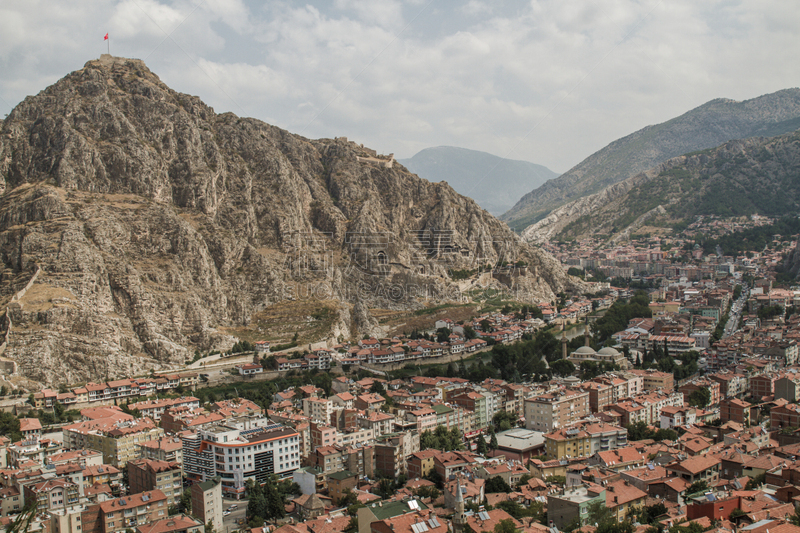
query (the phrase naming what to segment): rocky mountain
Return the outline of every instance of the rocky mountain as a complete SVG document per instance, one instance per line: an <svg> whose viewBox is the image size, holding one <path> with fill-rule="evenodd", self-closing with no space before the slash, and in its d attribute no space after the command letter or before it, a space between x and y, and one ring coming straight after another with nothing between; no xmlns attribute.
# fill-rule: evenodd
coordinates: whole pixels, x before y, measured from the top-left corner
<svg viewBox="0 0 800 533"><path fill-rule="evenodd" d="M198 98L171 90L140 61L104 56L17 105L0 127L0 256L3 266L0 281L5 341L0 347L0 367L14 376L52 385L136 375L148 369L173 368L196 350L230 348L236 333L250 329L258 316L286 302L307 303L308 314L331 317L323 335L331 341L380 332L375 309L417 309L429 303L463 301L475 286L502 288L527 301L551 298L555 292L576 288L553 258L523 243L508 227L444 183L432 184L373 151L344 138L309 140L254 119L216 113ZM524 263L525 268L488 273L455 282L447 274L452 269L467 270L504 261ZM280 323L258 324L259 336Z"/></svg>
<svg viewBox="0 0 800 533"><path fill-rule="evenodd" d="M557 177L556 173L543 166L528 162L503 158L484 152L448 146L441 146L422 150L409 159L401 159L399 162L421 177L433 182L445 181L460 194L474 199L480 206L496 216L508 211L521 196L551 179Z"/></svg>
<svg viewBox="0 0 800 533"><path fill-rule="evenodd" d="M590 156L567 172L525 195L507 212L500 217L512 227L524 228L545 217L559 206L581 197L587 196L653 167L671 158L690 152L715 147L730 140L761 136L774 136L797 130L800 125L800 89L792 88L740 102L727 99L716 99L662 124L649 126L616 141Z"/></svg>
<svg viewBox="0 0 800 533"><path fill-rule="evenodd" d="M557 208L546 217L525 230L522 237L531 242L541 242L548 239L577 238L590 235L606 235L612 238L626 237L633 233L666 230L675 225L693 220L697 215L738 216L754 214L777 216L800 212L800 131L771 138L762 137L731 141L715 148L687 154L667 161L645 172Z"/></svg>

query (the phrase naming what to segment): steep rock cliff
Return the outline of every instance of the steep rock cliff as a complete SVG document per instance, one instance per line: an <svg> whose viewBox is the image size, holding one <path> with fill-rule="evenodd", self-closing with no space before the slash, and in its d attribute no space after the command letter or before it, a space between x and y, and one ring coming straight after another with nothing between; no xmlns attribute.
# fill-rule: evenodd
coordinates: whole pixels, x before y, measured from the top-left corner
<svg viewBox="0 0 800 533"><path fill-rule="evenodd" d="M254 119L216 113L196 97L174 92L140 61L104 56L17 105L0 127L0 177L5 188L0 201L0 250L4 268L0 281L8 340L4 356L17 362L21 375L49 384L113 378L178 365L195 349L225 348L232 344L231 328L248 327L254 314L286 299L334 302L336 312L329 338L379 330L369 308L412 309L431 301L452 301L466 298L448 276L447 271L520 260L528 267L492 278L491 285L514 290L517 297L529 301L552 298L554 292L576 288L553 258L521 242L506 226L443 183L431 184L362 146L343 139L309 140Z"/></svg>

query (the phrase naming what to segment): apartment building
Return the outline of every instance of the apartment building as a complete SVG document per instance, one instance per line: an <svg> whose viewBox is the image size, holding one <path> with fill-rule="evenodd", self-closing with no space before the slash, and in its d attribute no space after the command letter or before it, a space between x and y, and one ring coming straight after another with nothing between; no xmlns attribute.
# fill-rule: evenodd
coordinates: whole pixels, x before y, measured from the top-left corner
<svg viewBox="0 0 800 533"><path fill-rule="evenodd" d="M130 492L132 494L154 490L159 490L167 497L168 505L179 505L182 492L182 478L181 465L175 462L169 462L146 459L137 459L128 462L127 466Z"/></svg>
<svg viewBox="0 0 800 533"><path fill-rule="evenodd" d="M548 432L570 425L586 416L590 413L589 398L589 393L578 389L566 389L530 398L525 400L525 414L526 428L537 431Z"/></svg>
<svg viewBox="0 0 800 533"><path fill-rule="evenodd" d="M168 516L168 504L166 496L157 490L130 495L89 506L81 515L81 533L113 533L120 532L164 518Z"/></svg>
<svg viewBox="0 0 800 533"><path fill-rule="evenodd" d="M407 474L407 458L414 453L418 452L420 444L419 435L418 431L407 431L407 432L384 435L376 439L374 446L375 452L375 468L385 476L396 477L402 474Z"/></svg>
<svg viewBox="0 0 800 533"><path fill-rule="evenodd" d="M545 453L549 458L558 459L566 457L579 457L588 456L601 451L613 450L619 447L627 446L627 429L601 422L583 423L559 429L544 435L545 443Z"/></svg>
<svg viewBox="0 0 800 533"><path fill-rule="evenodd" d="M207 481L217 476L222 479L222 489L224 494L229 497L241 498L245 491L245 481L250 478L260 483L266 483L271 475L275 474L282 478L290 477L293 471L300 467L299 433L295 430L278 424L250 429L242 429L220 424L212 424L198 428L195 432L183 435L184 472L187 477L196 481Z"/></svg>
<svg viewBox="0 0 800 533"><path fill-rule="evenodd" d="M221 483L216 480L210 480L204 482L196 483L191 486L192 504L192 514L198 517L205 523L211 522L213 524L215 531L223 531L223 506L222 487Z"/></svg>
<svg viewBox="0 0 800 533"><path fill-rule="evenodd" d="M642 380L643 387L645 391L655 390L668 391L673 391L675 387L674 380L674 376L672 373L662 372L654 370L642 370L632 369L625 371L625 374L630 374L640 376Z"/></svg>
<svg viewBox="0 0 800 533"><path fill-rule="evenodd" d="M64 441L64 447L68 449L90 449L99 451L103 453L103 462L119 468L124 468L128 461L137 458L139 453L138 445L144 442L164 437L164 430L156 426L150 418L143 418L134 420L111 417L106 417L82 422L66 426L62 430Z"/></svg>

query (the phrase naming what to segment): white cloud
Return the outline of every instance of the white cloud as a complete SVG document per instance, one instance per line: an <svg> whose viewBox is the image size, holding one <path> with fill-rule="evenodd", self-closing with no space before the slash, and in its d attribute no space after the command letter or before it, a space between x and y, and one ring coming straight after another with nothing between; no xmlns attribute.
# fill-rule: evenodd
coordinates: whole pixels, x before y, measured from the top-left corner
<svg viewBox="0 0 800 533"><path fill-rule="evenodd" d="M419 0L351 0L261 3L250 0L128 0L67 3L33 0L0 6L0 96L12 105L105 51L102 34L112 32L112 53L147 59L148 66L175 89L198 95L219 111L248 114L310 137L345 135L384 152L406 158L423 147L450 144L535 161L563 171L606 144L648 124L662 122L716 97L743 99L797 85L800 66L794 57L800 4L775 0L749 0L704 2L644 0L577 1L533 0L529 3L472 0L450 5Z"/></svg>

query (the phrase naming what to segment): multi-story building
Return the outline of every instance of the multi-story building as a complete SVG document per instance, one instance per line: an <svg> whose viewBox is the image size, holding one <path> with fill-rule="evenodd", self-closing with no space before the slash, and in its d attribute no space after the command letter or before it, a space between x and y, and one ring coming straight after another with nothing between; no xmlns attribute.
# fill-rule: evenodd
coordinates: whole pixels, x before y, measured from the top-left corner
<svg viewBox="0 0 800 533"><path fill-rule="evenodd" d="M349 447L335 446L326 446L316 449L309 457L308 462L319 470L320 475L325 476L331 473L343 470L347 470L362 476L372 477L374 473L375 457L374 446Z"/></svg>
<svg viewBox="0 0 800 533"><path fill-rule="evenodd" d="M775 392L774 385L778 378L775 374L768 373L750 377L750 392L752 397L760 400L762 398L768 396L773 396Z"/></svg>
<svg viewBox="0 0 800 533"><path fill-rule="evenodd" d="M665 429L694 424L696 421L696 409L689 406L666 406L661 409L660 422L659 428Z"/></svg>
<svg viewBox="0 0 800 533"><path fill-rule="evenodd" d="M26 502L32 499L37 501L37 508L40 512L67 508L78 504L81 496L82 486L68 479L57 478L32 484L24 485L23 494Z"/></svg>
<svg viewBox="0 0 800 533"><path fill-rule="evenodd" d="M463 435L468 435L475 431L475 413L467 409L457 406L449 405L442 403L434 403L431 407L436 413L436 426L440 425L449 429L455 427L459 429Z"/></svg>
<svg viewBox="0 0 800 533"><path fill-rule="evenodd" d="M191 486L192 506L192 514L198 517L205 523L212 522L215 531L223 531L223 508L222 485L218 480L203 481L205 482L196 483Z"/></svg>
<svg viewBox="0 0 800 533"><path fill-rule="evenodd" d="M157 490L129 495L121 498L117 498L87 507L81 515L81 533L108 533L123 532L128 529L164 518L168 516L168 504L166 496Z"/></svg>
<svg viewBox="0 0 800 533"><path fill-rule="evenodd" d="M334 406L333 402L326 398L311 397L303 399L303 414L312 421L321 424L330 424Z"/></svg>
<svg viewBox="0 0 800 533"><path fill-rule="evenodd" d="M475 430L481 430L485 429L491 420L488 413L487 400L484 394L472 391L467 391L448 397L450 403L475 413Z"/></svg>
<svg viewBox="0 0 800 533"><path fill-rule="evenodd" d="M579 388L589 393L589 403L591 413L597 413L603 411L609 405L613 403L612 396L612 388L610 384L594 381L587 381L579 385Z"/></svg>
<svg viewBox="0 0 800 533"><path fill-rule="evenodd" d="M633 374L641 377L643 381L643 388L647 391L651 390L672 391L674 390L674 376L672 373L662 372L654 370L638 370L632 369L625 371L625 374Z"/></svg>
<svg viewBox="0 0 800 533"><path fill-rule="evenodd" d="M692 392L702 389L707 389L710 393L709 407L718 405L721 398L720 395L720 386L718 382L702 377L693 380L685 384L678 389L684 396L684 402L688 404L688 399Z"/></svg>
<svg viewBox="0 0 800 533"><path fill-rule="evenodd" d="M182 492L182 478L181 465L175 462L169 462L146 459L138 459L127 462L129 485L131 494L159 489L166 497L169 505L179 505Z"/></svg>
<svg viewBox="0 0 800 533"><path fill-rule="evenodd" d="M170 398L146 400L134 403L128 406L130 409L139 411L142 416L158 421L167 410L174 407L185 407L189 409L197 409L200 405L199 398L191 397Z"/></svg>
<svg viewBox="0 0 800 533"><path fill-rule="evenodd" d="M285 478L300 466L299 435L296 430L278 424L246 430L219 424L211 424L200 428L195 432L183 435L184 472L187 477L196 481L207 481L217 476L222 479L222 491L228 496L239 498L245 493L245 481L250 478L260 483L266 483L272 474Z"/></svg>
<svg viewBox="0 0 800 533"><path fill-rule="evenodd" d="M408 478L417 478L421 479L428 476L434 469L434 457L437 451L429 449L425 449L410 455L407 461Z"/></svg>
<svg viewBox="0 0 800 533"><path fill-rule="evenodd" d="M585 525L589 519L588 509L593 504L606 505L606 489L593 485L587 486L581 485L557 494L548 494L547 499L548 521L561 530L566 525L579 520L581 525Z"/></svg>
<svg viewBox="0 0 800 533"><path fill-rule="evenodd" d="M182 450L182 443L180 439L176 437L163 437L159 439L138 443L139 453L139 457L154 460L171 462L174 461L182 465L183 461Z"/></svg>
<svg viewBox="0 0 800 533"><path fill-rule="evenodd" d="M612 450L627 445L627 429L600 422L595 423L583 423L559 429L544 435L545 441L545 453L549 458L560 459L566 457L581 457L588 456L600 451Z"/></svg>
<svg viewBox="0 0 800 533"><path fill-rule="evenodd" d="M747 391L747 380L746 376L730 372L719 372L721 373L709 374L708 378L720 384L720 398L739 397L743 396Z"/></svg>
<svg viewBox="0 0 800 533"><path fill-rule="evenodd" d="M8 464L14 467L18 467L25 462L30 461L42 466L46 465L49 458L62 452L63 448L62 443L55 440L34 438L32 439L19 441L9 445L6 448L8 459Z"/></svg>
<svg viewBox="0 0 800 533"><path fill-rule="evenodd" d="M661 412L664 407L672 406L683 407L684 400L683 395L678 392L673 392L665 393L658 391L650 391L650 392L626 399L609 406L609 410L618 412L621 416L621 424L626 425L636 422L642 421L649 425L655 425L660 423Z"/></svg>
<svg viewBox="0 0 800 533"><path fill-rule="evenodd" d="M406 420L414 424L415 428L421 433L427 430L433 430L437 425L437 414L435 410L427 407L425 407L415 410L406 412Z"/></svg>
<svg viewBox="0 0 800 533"><path fill-rule="evenodd" d="M85 421L67 426L62 429L65 447L69 449L77 449L86 448L103 452L103 462L122 469L129 460L137 458L139 452L138 443L164 437L164 430L156 426L154 422L148 418L143 418L135 420L117 419L108 417Z"/></svg>
<svg viewBox="0 0 800 533"><path fill-rule="evenodd" d="M682 479L691 484L700 480L705 480L710 487L719 480L719 476L721 461L718 457L707 455L696 455L688 458L688 459L665 466L666 470L673 475Z"/></svg>
<svg viewBox="0 0 800 533"><path fill-rule="evenodd" d="M525 414L526 428L537 431L548 432L570 425L588 415L590 411L589 402L589 393L581 390L567 389L542 395L525 400Z"/></svg>
<svg viewBox="0 0 800 533"><path fill-rule="evenodd" d="M414 453L419 451L420 439L418 431L406 431L408 432L388 434L377 438L374 445L375 455L375 468L385 476L396 477L407 472L407 457Z"/></svg>
<svg viewBox="0 0 800 533"><path fill-rule="evenodd" d="M378 436L390 433L394 431L395 416L390 414L379 411L372 411L357 417L357 423L360 427L372 429L374 435Z"/></svg>
<svg viewBox="0 0 800 533"><path fill-rule="evenodd" d="M750 418L751 404L747 401L736 398L726 398L720 402L720 419L723 423L729 421L733 421L742 424L747 428L750 424Z"/></svg>
<svg viewBox="0 0 800 533"><path fill-rule="evenodd" d="M773 407L770 411L770 428L773 429L792 427L800 427L800 405L792 403Z"/></svg>
<svg viewBox="0 0 800 533"><path fill-rule="evenodd" d="M784 374L774 381L774 399L784 399L793 402L800 400L800 376L797 374L791 373L793 374Z"/></svg>

